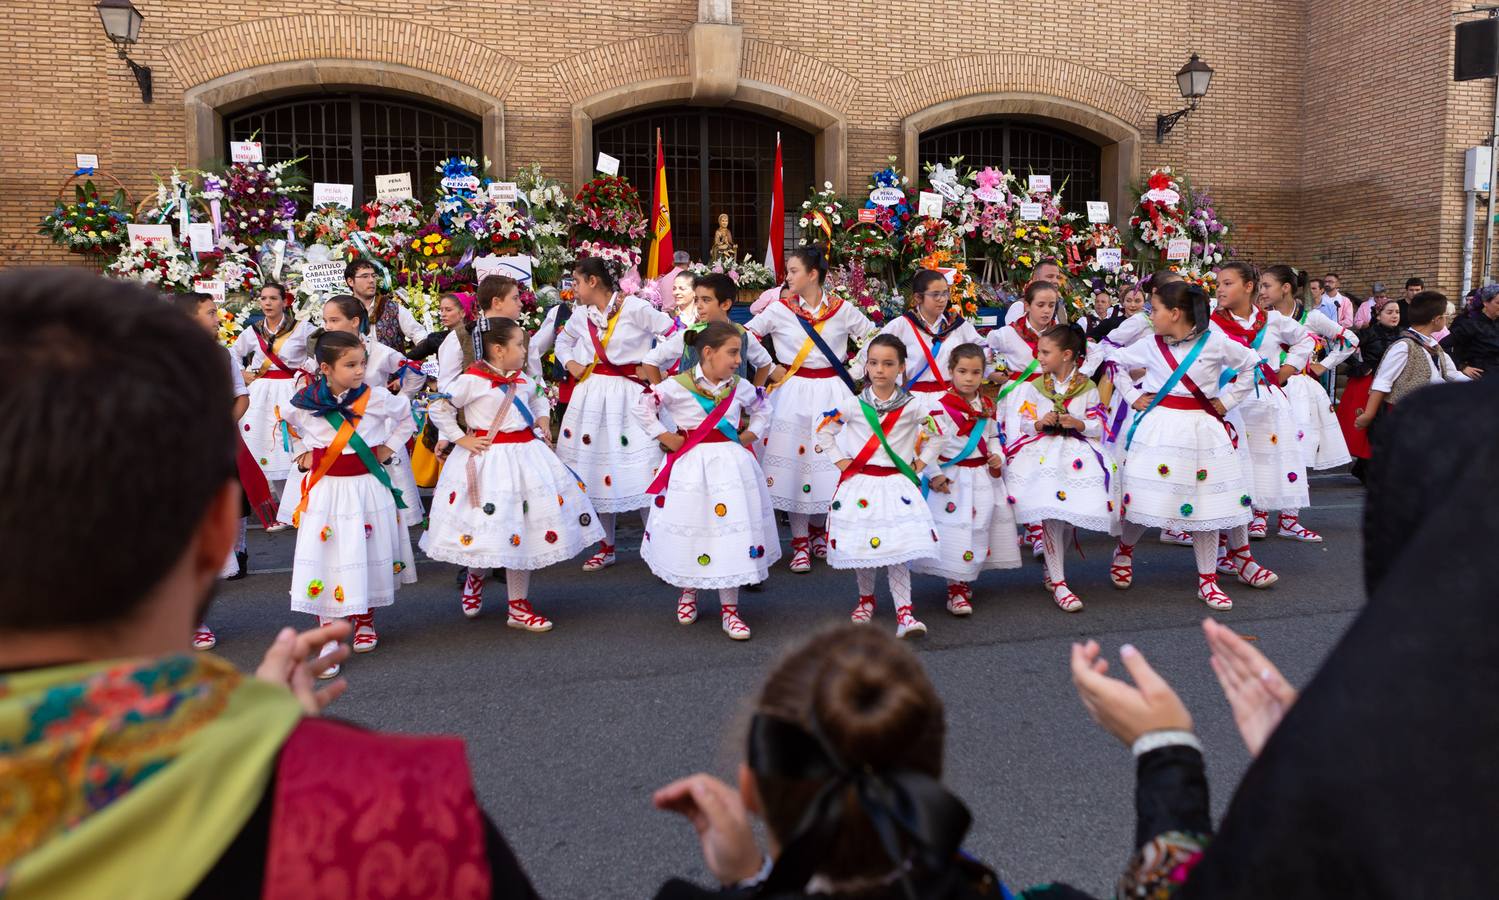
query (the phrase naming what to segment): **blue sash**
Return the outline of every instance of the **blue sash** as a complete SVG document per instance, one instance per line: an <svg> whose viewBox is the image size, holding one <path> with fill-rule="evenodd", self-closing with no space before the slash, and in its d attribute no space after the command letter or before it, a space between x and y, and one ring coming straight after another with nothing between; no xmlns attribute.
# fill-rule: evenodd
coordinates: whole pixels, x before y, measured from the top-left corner
<svg viewBox="0 0 1499 900"><path fill-rule="evenodd" d="M977 446L982 438L983 429L989 420L985 417L978 417L975 422L966 444L958 454L946 462L940 462L939 467L943 469L950 468L967 459Z"/></svg>
<svg viewBox="0 0 1499 900"><path fill-rule="evenodd" d="M1158 390L1145 410L1136 413L1126 437L1126 451L1130 446L1136 429L1141 420L1160 403L1187 373L1209 339L1211 332L1205 330L1182 361Z"/></svg>
<svg viewBox="0 0 1499 900"><path fill-rule="evenodd" d="M736 443L740 442L740 436L737 430L728 421L726 416L717 423L717 430L724 434L728 439ZM690 391L691 396L695 399L706 414L711 414L717 404L712 400L695 391ZM733 389L737 389L737 383Z"/></svg>
<svg viewBox="0 0 1499 900"><path fill-rule="evenodd" d="M857 396L859 391L839 355L835 354L820 334L816 331L811 322L802 316L796 315L796 320L814 346L825 358L852 394Z"/></svg>
<svg viewBox="0 0 1499 900"><path fill-rule="evenodd" d="M536 419L525 403L520 401L518 396L512 403L512 408L519 412L529 429L535 429ZM563 462L564 467L573 477L580 487L586 483L570 466ZM518 386L511 384L507 386L510 392L518 391ZM502 393L506 388L502 388Z"/></svg>

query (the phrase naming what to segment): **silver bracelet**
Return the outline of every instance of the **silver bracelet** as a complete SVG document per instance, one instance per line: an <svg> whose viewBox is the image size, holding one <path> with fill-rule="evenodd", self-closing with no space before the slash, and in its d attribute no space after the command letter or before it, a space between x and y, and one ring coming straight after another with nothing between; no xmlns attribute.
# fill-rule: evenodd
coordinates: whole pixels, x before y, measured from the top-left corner
<svg viewBox="0 0 1499 900"><path fill-rule="evenodd" d="M1144 733L1133 743L1131 750L1134 757L1138 758L1154 750L1172 746L1187 746L1202 752L1201 742L1193 732L1182 730L1158 730Z"/></svg>

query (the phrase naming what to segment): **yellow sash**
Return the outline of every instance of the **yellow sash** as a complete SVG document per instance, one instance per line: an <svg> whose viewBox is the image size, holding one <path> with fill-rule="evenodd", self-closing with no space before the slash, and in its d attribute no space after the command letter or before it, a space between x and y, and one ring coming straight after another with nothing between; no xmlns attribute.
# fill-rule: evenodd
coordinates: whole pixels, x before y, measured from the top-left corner
<svg viewBox="0 0 1499 900"><path fill-rule="evenodd" d="M278 357L282 357L282 351L286 342L295 331L295 326L293 329L279 336L273 336L270 343L271 349ZM272 367L273 363L268 358L263 360L262 364L256 372L257 377L265 374Z"/></svg>
<svg viewBox="0 0 1499 900"><path fill-rule="evenodd" d="M325 452L318 468L310 473L302 482L300 501L293 514L292 523L294 527L300 527L300 517L308 506L311 487L321 480L339 459L343 450L355 434L357 421L362 418L369 401L370 391L366 390L353 404L352 408L354 415L345 418Z"/></svg>
<svg viewBox="0 0 1499 900"><path fill-rule="evenodd" d="M788 381L803 365L814 346L811 339L807 338L791 363L782 379L767 388L767 393L773 392ZM820 335L827 319L813 324L813 329Z"/></svg>

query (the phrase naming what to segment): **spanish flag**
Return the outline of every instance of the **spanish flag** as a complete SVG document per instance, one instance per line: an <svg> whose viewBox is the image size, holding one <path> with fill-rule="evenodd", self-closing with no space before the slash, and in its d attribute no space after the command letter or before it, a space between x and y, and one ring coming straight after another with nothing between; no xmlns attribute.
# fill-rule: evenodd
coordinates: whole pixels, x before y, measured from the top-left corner
<svg viewBox="0 0 1499 900"><path fill-rule="evenodd" d="M657 157L652 210L652 241L647 268L646 279L655 279L672 270L674 255L671 232L665 164L660 132L658 128L657 139Z"/></svg>

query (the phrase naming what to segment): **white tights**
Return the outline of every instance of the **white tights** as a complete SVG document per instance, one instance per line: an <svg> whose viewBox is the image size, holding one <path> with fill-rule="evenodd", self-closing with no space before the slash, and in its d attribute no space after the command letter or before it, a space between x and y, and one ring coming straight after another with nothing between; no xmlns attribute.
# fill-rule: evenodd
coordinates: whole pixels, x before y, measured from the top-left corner
<svg viewBox="0 0 1499 900"><path fill-rule="evenodd" d="M1043 532L1043 556L1048 578L1054 583L1065 582L1064 559L1070 524L1061 520L1047 519L1042 522Z"/></svg>
<svg viewBox="0 0 1499 900"><path fill-rule="evenodd" d="M1218 537L1218 531L1191 532L1196 567L1199 574L1211 574L1216 572ZM1147 527L1126 519L1122 523L1121 544L1128 547L1136 546ZM1247 543L1248 530L1246 525L1230 529L1230 544L1240 547L1239 540Z"/></svg>
<svg viewBox="0 0 1499 900"><path fill-rule="evenodd" d="M815 515L798 513L788 513L793 538L807 538L810 532L809 523L814 523L821 529L826 528L826 514Z"/></svg>
<svg viewBox="0 0 1499 900"><path fill-rule="evenodd" d="M902 563L885 567L893 600L897 612L911 609L911 595L910 574L906 565ZM859 568L855 571L860 599L874 598L877 572L877 568Z"/></svg>
<svg viewBox="0 0 1499 900"><path fill-rule="evenodd" d="M728 587L718 589L721 611L725 613L732 612L737 612L737 600L739 592L739 587ZM687 588L682 591L683 596L689 596L695 602L698 592L696 588Z"/></svg>

